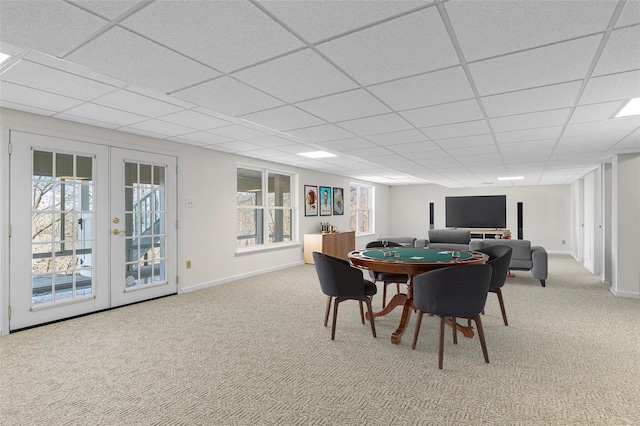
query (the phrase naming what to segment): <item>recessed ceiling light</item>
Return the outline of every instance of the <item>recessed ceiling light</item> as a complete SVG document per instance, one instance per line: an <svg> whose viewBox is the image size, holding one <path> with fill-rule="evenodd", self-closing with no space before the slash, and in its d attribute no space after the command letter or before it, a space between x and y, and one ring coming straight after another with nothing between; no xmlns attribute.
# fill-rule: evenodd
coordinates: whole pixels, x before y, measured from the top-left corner
<svg viewBox="0 0 640 426"><path fill-rule="evenodd" d="M500 181L517 180L522 180L525 178L522 176L509 176L505 177L499 177L496 179Z"/></svg>
<svg viewBox="0 0 640 426"><path fill-rule="evenodd" d="M615 115L615 119L616 118L631 116L640 115L640 98L633 98Z"/></svg>
<svg viewBox="0 0 640 426"><path fill-rule="evenodd" d="M0 53L0 63L2 63L11 57L10 55L5 54L1 52Z"/></svg>
<svg viewBox="0 0 640 426"><path fill-rule="evenodd" d="M324 151L311 151L313 152L308 152L298 153L298 155L316 159L321 158L336 157L337 155Z"/></svg>

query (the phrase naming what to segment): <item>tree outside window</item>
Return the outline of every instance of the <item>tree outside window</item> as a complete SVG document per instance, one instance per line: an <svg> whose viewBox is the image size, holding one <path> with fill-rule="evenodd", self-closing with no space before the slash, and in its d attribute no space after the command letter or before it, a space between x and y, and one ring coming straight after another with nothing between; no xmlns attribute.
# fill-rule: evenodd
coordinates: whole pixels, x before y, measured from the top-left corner
<svg viewBox="0 0 640 426"><path fill-rule="evenodd" d="M373 205L374 207L374 187L366 185L351 183L350 188L350 229L356 231L356 235L374 234L375 232L373 219L374 215Z"/></svg>

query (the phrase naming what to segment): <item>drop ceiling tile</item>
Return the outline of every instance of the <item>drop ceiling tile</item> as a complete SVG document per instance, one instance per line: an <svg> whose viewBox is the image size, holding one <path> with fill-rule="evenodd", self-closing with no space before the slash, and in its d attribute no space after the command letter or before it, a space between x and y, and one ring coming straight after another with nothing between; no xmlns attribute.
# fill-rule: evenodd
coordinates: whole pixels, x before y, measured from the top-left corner
<svg viewBox="0 0 640 426"><path fill-rule="evenodd" d="M43 109L49 111L55 111L60 112L83 103L83 101L30 88L10 83L4 81L0 81L0 95L3 101L12 102L26 106Z"/></svg>
<svg viewBox="0 0 640 426"><path fill-rule="evenodd" d="M431 141L423 141L421 142L416 142L401 144L391 145L386 147L391 151L400 154L411 154L417 152L431 151L440 149L440 147Z"/></svg>
<svg viewBox="0 0 640 426"><path fill-rule="evenodd" d="M163 1L152 3L131 17L123 21L124 25L173 49L224 72L230 72L237 69L281 54L303 46L302 42L254 5L249 2L229 1L199 1L184 3L185 2Z"/></svg>
<svg viewBox="0 0 640 426"><path fill-rule="evenodd" d="M615 27L618 28L627 25L636 24L640 23L640 2L636 1L627 1L621 14L616 23Z"/></svg>
<svg viewBox="0 0 640 426"><path fill-rule="evenodd" d="M588 82L582 95L579 102L580 105L619 100L627 100L636 97L640 97L640 70L591 78Z"/></svg>
<svg viewBox="0 0 640 426"><path fill-rule="evenodd" d="M296 106L326 120L333 122L343 121L391 112L391 110L374 97L362 89L355 90L297 103Z"/></svg>
<svg viewBox="0 0 640 426"><path fill-rule="evenodd" d="M112 108L122 110L148 117L155 117L180 111L183 109L175 105L164 102L126 90L118 90L95 99L91 102Z"/></svg>
<svg viewBox="0 0 640 426"><path fill-rule="evenodd" d="M296 102L356 88L357 86L354 82L311 49L306 49L235 73L234 77L273 96L288 102Z"/></svg>
<svg viewBox="0 0 640 426"><path fill-rule="evenodd" d="M568 125L562 137L581 136L586 136L596 134L610 133L615 132L628 133L640 127L640 116L633 116L635 117L621 118L601 121L571 124Z"/></svg>
<svg viewBox="0 0 640 426"><path fill-rule="evenodd" d="M505 144L540 140L545 139L550 139L557 140L561 133L563 126L549 126L551 127L534 128L530 129L500 132L495 133L496 140L501 144Z"/></svg>
<svg viewBox="0 0 640 426"><path fill-rule="evenodd" d="M468 1L448 2L444 4L466 60L470 61L495 56L604 31L615 9L615 2L591 1L534 1L528 0L510 1L501 0L497 1Z"/></svg>
<svg viewBox="0 0 640 426"><path fill-rule="evenodd" d="M490 130L485 120L479 120L475 121L472 121L447 125L422 128L420 130L432 139L443 139L466 136L485 134L490 133Z"/></svg>
<svg viewBox="0 0 640 426"><path fill-rule="evenodd" d="M348 150L344 153L355 156L359 158L367 159L376 158L394 155L391 151L384 147L377 146L379 147L368 148L364 149L358 149Z"/></svg>
<svg viewBox="0 0 640 426"><path fill-rule="evenodd" d="M111 129L115 129L119 127L119 125L111 123L104 121L96 120L88 118L71 115L69 114L61 113L55 115L55 118L90 125L95 127L99 127Z"/></svg>
<svg viewBox="0 0 640 426"><path fill-rule="evenodd" d="M201 131L182 135L179 137L175 137L171 140L184 140L204 145L208 145L232 141L232 139L222 136L213 134L208 132Z"/></svg>
<svg viewBox="0 0 640 426"><path fill-rule="evenodd" d="M7 101L0 99L0 107L3 108L12 109L26 112L46 116L50 116L56 114L57 111L53 111L44 109Z"/></svg>
<svg viewBox="0 0 640 426"><path fill-rule="evenodd" d="M420 152L412 153L411 158L416 161L423 165L436 166L439 164L458 164L456 160L451 157L449 153L441 149L436 150L432 150ZM440 163L441 160L444 163Z"/></svg>
<svg viewBox="0 0 640 426"><path fill-rule="evenodd" d="M229 152L239 152L241 153L245 151L249 151L264 148L260 146L249 142L243 141L233 141L231 142L226 142L218 144L210 145L216 149L218 149Z"/></svg>
<svg viewBox="0 0 640 426"><path fill-rule="evenodd" d="M478 120L484 118L476 100L468 100L410 110L399 113L416 127L430 127L434 126Z"/></svg>
<svg viewBox="0 0 640 426"><path fill-rule="evenodd" d="M50 67L37 64L26 60L22 60L2 74L2 80L24 86L69 97L88 101L94 98L108 93L116 89L115 87L88 79L64 72Z"/></svg>
<svg viewBox="0 0 640 426"><path fill-rule="evenodd" d="M198 107L194 104L160 92L140 86L136 85L127 85L126 90L169 104L177 106L184 109L191 109L210 115L215 115L201 107Z"/></svg>
<svg viewBox="0 0 640 426"><path fill-rule="evenodd" d="M241 155L249 156L253 158L263 159L268 158L277 157L283 154L283 152L277 149L269 148L259 148L259 149L243 151Z"/></svg>
<svg viewBox="0 0 640 426"><path fill-rule="evenodd" d="M504 132L516 130L532 129L536 128L563 125L568 117L570 108L547 111L523 114L505 117L494 118L490 119L491 124L495 132Z"/></svg>
<svg viewBox="0 0 640 426"><path fill-rule="evenodd" d="M248 86L229 77L223 77L174 93L175 97L206 107L218 112L232 116L238 116L282 105L282 102L262 92Z"/></svg>
<svg viewBox="0 0 640 426"><path fill-rule="evenodd" d="M582 83L579 81L524 90L497 95L483 97L481 100L489 117L495 117L560 108L564 108L573 106Z"/></svg>
<svg viewBox="0 0 640 426"><path fill-rule="evenodd" d="M600 42L601 36L592 36L584 38L535 49L483 61L469 64L469 68L481 96L495 94L570 81L584 79Z"/></svg>
<svg viewBox="0 0 640 426"><path fill-rule="evenodd" d="M326 55L361 84L368 85L460 64L459 60L440 17L436 7L426 9L318 45L319 50Z"/></svg>
<svg viewBox="0 0 640 426"><path fill-rule="evenodd" d="M128 10L141 3L141 0L129 0L107 1L83 0L74 0L74 2L110 20L114 20Z"/></svg>
<svg viewBox="0 0 640 426"><path fill-rule="evenodd" d="M317 142L318 145L324 148L332 150L341 151L349 151L358 149L369 148L377 147L377 145L363 138L350 138L348 139L344 139L331 141L321 142Z"/></svg>
<svg viewBox="0 0 640 426"><path fill-rule="evenodd" d="M445 103L473 98L474 94L461 65L453 68L406 78L368 87L371 92L388 105L395 110L403 110Z"/></svg>
<svg viewBox="0 0 640 426"><path fill-rule="evenodd" d="M304 2L278 1L260 1L261 5L270 11L296 32L310 42L316 42L375 22L426 4L431 4L431 0L421 0L423 1L363 2L354 1L344 2L326 1Z"/></svg>
<svg viewBox="0 0 640 426"><path fill-rule="evenodd" d="M193 133L193 129L191 128L163 121L161 120L153 119L127 126L128 128L133 129L141 130L154 133L157 133L168 136L176 136L185 135Z"/></svg>
<svg viewBox="0 0 640 426"><path fill-rule="evenodd" d="M250 142L257 144L264 147L273 148L279 147L296 144L296 143L288 139L272 135L264 136L250 139Z"/></svg>
<svg viewBox="0 0 640 426"><path fill-rule="evenodd" d="M142 121L147 119L147 117L99 105L89 103L85 103L76 107L66 110L65 114L103 122L112 123L118 126L125 126Z"/></svg>
<svg viewBox="0 0 640 426"><path fill-rule="evenodd" d="M0 1L0 24L2 41L26 48L57 56L69 49L78 45L79 41L84 40L109 22L67 3L60 1Z"/></svg>
<svg viewBox="0 0 640 426"><path fill-rule="evenodd" d="M242 116L243 119L274 129L281 131L309 127L317 125L326 124L324 120L318 118L293 106L287 105L288 106L279 107L272 109Z"/></svg>
<svg viewBox="0 0 640 426"><path fill-rule="evenodd" d="M640 30L640 26L636 26L613 31L603 51L593 72L593 76L596 76L615 73L640 69Z"/></svg>
<svg viewBox="0 0 640 426"><path fill-rule="evenodd" d="M288 132L293 135L308 143L310 143L350 138L354 136L353 134L339 127L331 124L324 125L295 130Z"/></svg>
<svg viewBox="0 0 640 426"><path fill-rule="evenodd" d="M496 146L492 136L489 134L485 134L483 135L478 135L468 136L456 138L451 138L437 141L438 145L444 149L448 150L455 148L463 148Z"/></svg>
<svg viewBox="0 0 640 426"><path fill-rule="evenodd" d="M340 126L353 133L360 136L365 136L374 134L394 132L398 131L411 129L411 125L405 120L397 114L388 114L377 116L357 119L339 123Z"/></svg>
<svg viewBox="0 0 640 426"><path fill-rule="evenodd" d="M374 135L367 136L367 139L371 140L379 145L386 146L390 146L398 144L416 142L429 140L424 134L417 130L412 129L410 130L406 130L394 132L378 134Z"/></svg>
<svg viewBox="0 0 640 426"><path fill-rule="evenodd" d="M521 154L527 151L527 155L532 152L538 151L551 153L550 152L556 144L557 138L551 139L540 139L520 142L508 143L500 143L499 146L500 152L504 155L512 154L517 156L518 155L526 161L527 157Z"/></svg>
<svg viewBox="0 0 640 426"><path fill-rule="evenodd" d="M623 101L616 101L610 102L579 106L575 108L570 120L570 124L581 123L586 122L607 120L613 117L616 112L621 109L625 102Z"/></svg>
<svg viewBox="0 0 640 426"><path fill-rule="evenodd" d="M230 122L194 111L188 110L185 110L162 116L160 120L188 127L199 130L208 130L230 125Z"/></svg>
<svg viewBox="0 0 640 426"><path fill-rule="evenodd" d="M215 77L218 73L207 67L119 27L114 27L68 55L65 59L94 69L98 69L105 74L167 93Z"/></svg>
<svg viewBox="0 0 640 426"><path fill-rule="evenodd" d="M212 133L231 138L231 139L236 140L240 140L256 138L267 136L267 134L251 128L245 126L239 125L229 125L231 126L220 127L209 131ZM255 145L259 147L259 145Z"/></svg>

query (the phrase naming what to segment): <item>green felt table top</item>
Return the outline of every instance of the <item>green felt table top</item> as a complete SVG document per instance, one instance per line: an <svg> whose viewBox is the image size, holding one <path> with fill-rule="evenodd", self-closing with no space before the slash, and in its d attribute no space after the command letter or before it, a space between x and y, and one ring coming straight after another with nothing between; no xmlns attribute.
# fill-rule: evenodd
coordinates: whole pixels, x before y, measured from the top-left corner
<svg viewBox="0 0 640 426"><path fill-rule="evenodd" d="M367 257L381 260L415 262L434 262L453 261L452 250L422 248L404 247L386 248L387 252L392 251L397 253L399 257L390 256L385 258L384 253L385 249L368 249L361 252L361 255ZM471 253L464 251L459 251L460 255L459 261L472 257Z"/></svg>

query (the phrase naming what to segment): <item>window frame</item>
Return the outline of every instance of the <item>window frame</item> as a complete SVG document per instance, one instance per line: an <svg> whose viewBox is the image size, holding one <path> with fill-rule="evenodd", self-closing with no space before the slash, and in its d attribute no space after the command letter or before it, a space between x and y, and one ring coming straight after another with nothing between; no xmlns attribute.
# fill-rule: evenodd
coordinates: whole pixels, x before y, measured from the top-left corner
<svg viewBox="0 0 640 426"><path fill-rule="evenodd" d="M350 213L350 226L354 215L355 215L355 229L351 229L355 232L356 237L360 236L375 235L375 186L373 185L358 183L354 182L350 182L349 190L350 194L350 202L351 206ZM360 188L367 188L369 191L369 207L368 211L370 212L369 217L369 231L363 232L359 230L359 226L361 214L360 201ZM352 199L353 195L352 187L356 187L356 196L355 209L353 206L354 204Z"/></svg>
<svg viewBox="0 0 640 426"><path fill-rule="evenodd" d="M291 171L259 166L243 163L238 163L236 169L236 253L240 254L243 253L275 249L279 248L299 245L299 222L298 217L299 211L297 193L298 195L298 174ZM237 185L238 173L241 169L253 171L261 173L261 189L263 196L260 204L253 206L239 206L237 200L238 189ZM242 247L238 246L239 237L247 237L239 235L238 230L238 213L240 209L247 210L255 210L257 215L261 213L262 225L256 228L261 228L261 234L262 242L251 246ZM290 241L270 242L269 227L269 212L273 210L290 211L291 229ZM270 175L282 175L290 177L290 207L282 206L269 205L268 188Z"/></svg>

